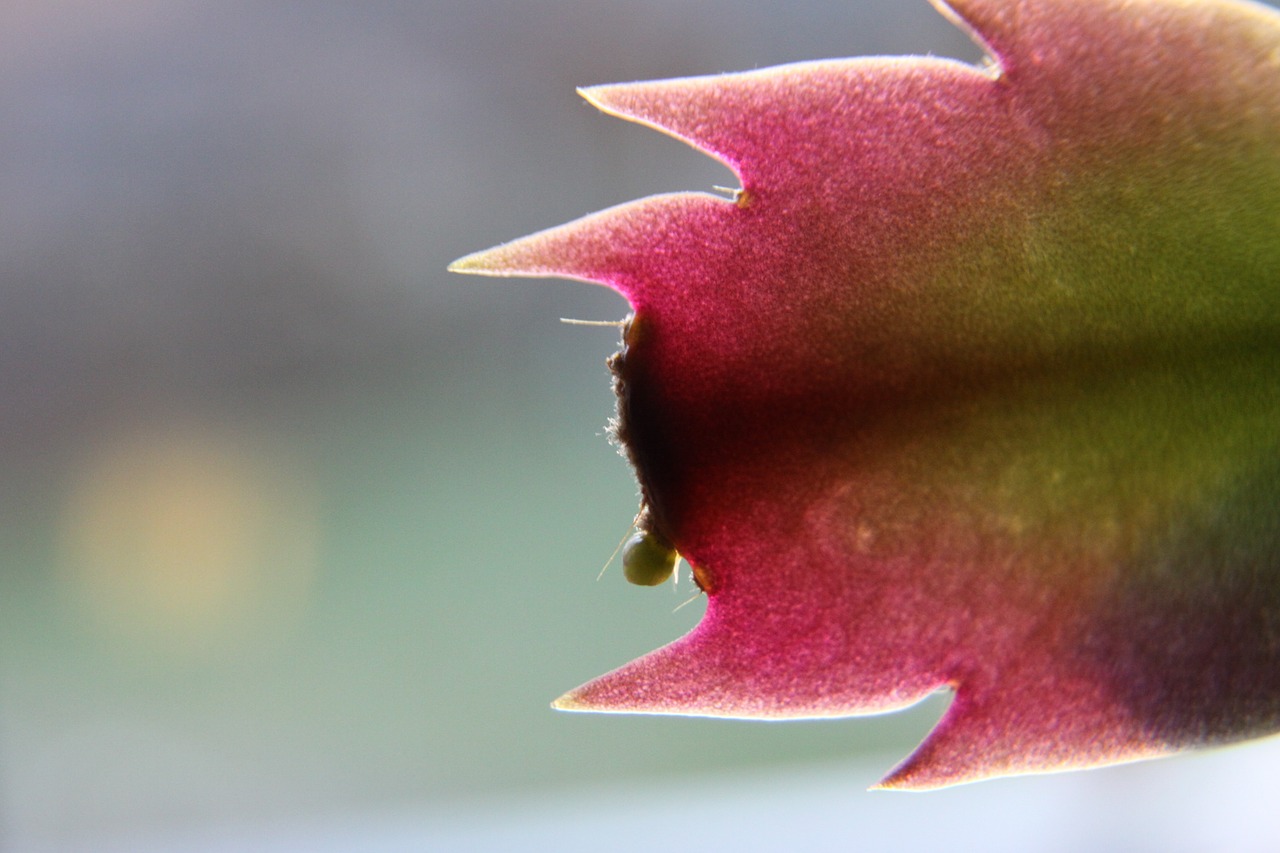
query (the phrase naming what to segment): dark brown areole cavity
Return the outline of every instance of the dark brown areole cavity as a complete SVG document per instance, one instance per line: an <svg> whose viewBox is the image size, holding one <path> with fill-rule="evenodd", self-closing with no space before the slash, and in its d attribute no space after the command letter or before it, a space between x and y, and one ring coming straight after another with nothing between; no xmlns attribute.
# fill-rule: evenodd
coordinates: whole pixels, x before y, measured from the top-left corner
<svg viewBox="0 0 1280 853"><path fill-rule="evenodd" d="M640 508L635 521L636 529L653 537L662 545L678 552L662 503L654 494L644 461L645 453L641 451L633 431L632 395L631 390L635 371L631 364L635 347L644 341L648 333L647 323L633 312L623 322L620 349L606 360L613 379L613 388L616 398L616 413L607 426L610 439L632 466L640 489ZM703 567L690 564L695 584L704 592L709 594L714 591L715 585L710 573Z"/></svg>
<svg viewBox="0 0 1280 853"><path fill-rule="evenodd" d="M633 312L623 322L620 349L607 359L607 365L613 378L613 388L616 398L616 412L608 426L609 438L633 467L640 489L641 504L635 525L638 530L652 536L664 546L675 548L655 500L636 446L632 428L631 370L628 361L634 347L642 338L645 325Z"/></svg>

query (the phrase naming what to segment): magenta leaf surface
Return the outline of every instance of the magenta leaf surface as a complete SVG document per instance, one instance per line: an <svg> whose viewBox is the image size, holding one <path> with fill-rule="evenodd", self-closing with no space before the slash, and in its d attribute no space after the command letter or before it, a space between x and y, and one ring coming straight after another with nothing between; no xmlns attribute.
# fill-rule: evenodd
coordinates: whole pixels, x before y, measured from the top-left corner
<svg viewBox="0 0 1280 853"><path fill-rule="evenodd" d="M453 269L479 274L572 277L613 287L634 307L614 369L619 393L619 429L643 490L646 571L674 548L692 564L709 603L691 634L561 697L563 709L777 718L863 714L904 707L943 687L956 694L942 722L882 785L925 789L998 775L1100 765L1263 735L1280 729L1280 14L1263 6L1220 0L957 0L941 10L970 29L992 57L985 68L936 58L825 60L742 74L590 88L582 94L605 111L675 135L727 163L742 180L736 200L689 192L644 199L458 261Z"/></svg>

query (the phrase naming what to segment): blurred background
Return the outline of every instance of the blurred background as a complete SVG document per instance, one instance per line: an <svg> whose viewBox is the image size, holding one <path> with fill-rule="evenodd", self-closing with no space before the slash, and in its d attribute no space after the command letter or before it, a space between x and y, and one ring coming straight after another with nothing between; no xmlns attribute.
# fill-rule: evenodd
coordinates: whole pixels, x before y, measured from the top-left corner
<svg viewBox="0 0 1280 853"><path fill-rule="evenodd" d="M620 319L627 306L610 291L565 282L468 279L444 272L452 258L644 194L736 184L726 168L656 133L602 116L575 96L575 85L741 70L816 57L927 52L976 61L979 51L922 0L421 2L199 2L184 0L5 0L0 11L0 849L18 851L121 850L705 849L923 849L972 841L985 849L1144 849L1271 848L1280 837L1280 821L1256 793L1276 784L1277 744L1072 776L1000 781L922 797L863 791L921 738L946 707L944 696L892 717L817 723L773 724L555 714L547 704L561 692L678 636L698 621L702 602L674 611L691 590L630 588L617 569L595 579L637 509L632 475L602 435L613 404L604 359L617 345L615 329L562 326L557 318Z"/></svg>

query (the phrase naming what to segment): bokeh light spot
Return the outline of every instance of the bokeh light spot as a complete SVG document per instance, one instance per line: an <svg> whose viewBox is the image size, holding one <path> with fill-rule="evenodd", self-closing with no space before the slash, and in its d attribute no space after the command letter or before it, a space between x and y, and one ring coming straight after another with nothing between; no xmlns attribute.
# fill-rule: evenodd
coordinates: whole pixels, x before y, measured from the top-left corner
<svg viewBox="0 0 1280 853"><path fill-rule="evenodd" d="M100 444L75 471L66 504L60 542L68 592L86 606L96 623L115 636L129 636L150 644L177 649L241 642L295 617L316 569L319 530L314 493L297 464L231 432L202 425L169 425L132 428Z"/></svg>

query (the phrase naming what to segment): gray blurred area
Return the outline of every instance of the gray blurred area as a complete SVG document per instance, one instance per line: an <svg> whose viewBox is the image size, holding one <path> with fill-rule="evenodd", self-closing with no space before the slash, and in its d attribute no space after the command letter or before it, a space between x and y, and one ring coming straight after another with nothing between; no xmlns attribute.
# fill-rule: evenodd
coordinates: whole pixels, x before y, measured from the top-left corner
<svg viewBox="0 0 1280 853"><path fill-rule="evenodd" d="M896 717L787 725L555 714L547 705L557 694L678 636L698 621L700 602L672 612L692 591L629 588L617 569L595 578L637 509L631 473L602 436L612 406L604 360L617 343L614 330L563 326L557 318L619 319L627 306L608 290L563 282L451 277L444 267L457 256L648 193L734 183L726 168L659 134L602 116L575 96L575 85L720 72L830 56L929 52L976 61L979 51L922 0L683 2L187 2L183 0L5 0L0 16L0 555L0 849L16 850L130 849L129 839L205 838L387 811L491 815L531 797L574 798L742 774L833 772L864 788L920 738L944 708L940 698Z"/></svg>

